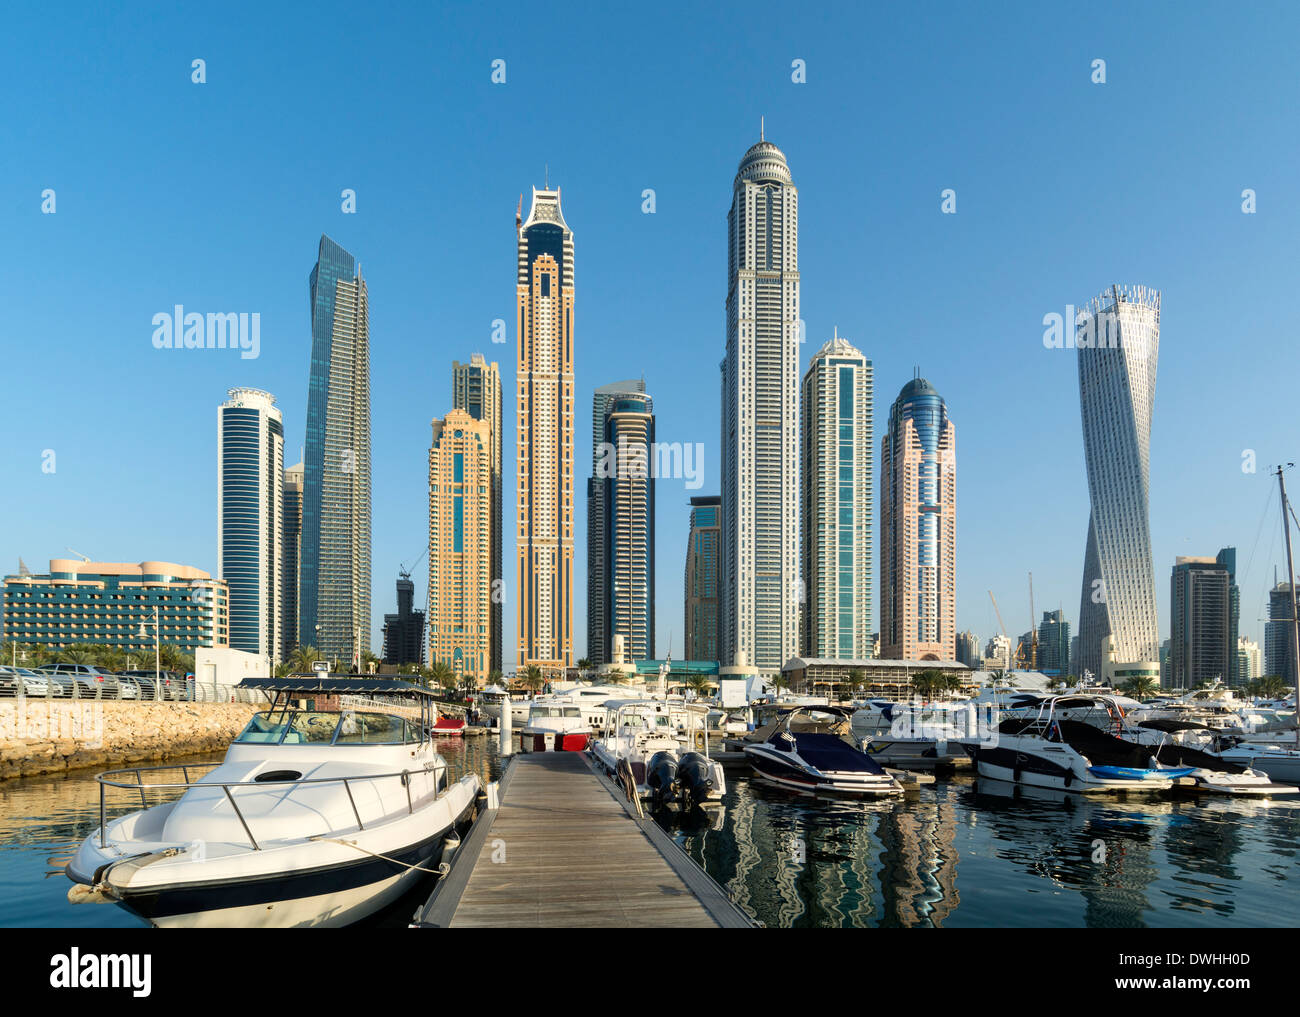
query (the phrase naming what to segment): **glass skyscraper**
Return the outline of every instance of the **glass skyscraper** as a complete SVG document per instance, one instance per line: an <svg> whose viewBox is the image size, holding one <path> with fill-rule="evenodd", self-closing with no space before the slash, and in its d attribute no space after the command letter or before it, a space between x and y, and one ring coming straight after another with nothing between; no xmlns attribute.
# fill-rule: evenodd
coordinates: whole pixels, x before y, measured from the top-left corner
<svg viewBox="0 0 1300 1017"><path fill-rule="evenodd" d="M655 583L654 570L655 538L654 421L652 400L644 393L625 392L608 401L603 432L608 469L602 470L604 545L604 658L609 659L613 635L622 635L625 659L634 660L655 659Z"/></svg>
<svg viewBox="0 0 1300 1017"><path fill-rule="evenodd" d="M1091 508L1081 591L1079 655L1073 666L1080 678L1085 670L1104 681L1159 673L1159 641L1149 519L1149 445L1159 345L1160 293L1141 287L1126 289L1114 286L1081 310L1076 322L1081 419Z"/></svg>
<svg viewBox="0 0 1300 1017"><path fill-rule="evenodd" d="M219 577L227 582L229 593L229 645L235 649L264 656L272 665L280 660L283 649L284 576L283 433L282 415L270 393L250 388L231 388L228 401L218 408L217 560Z"/></svg>
<svg viewBox="0 0 1300 1017"><path fill-rule="evenodd" d="M607 530L605 516L605 495L604 482L599 473L605 436L607 411L612 401L623 393L645 393L644 380L626 380L599 387L594 391L592 403L592 471L587 486L587 657L594 666L610 662L611 632L607 629L608 613L606 553Z"/></svg>
<svg viewBox="0 0 1300 1017"><path fill-rule="evenodd" d="M284 470L283 497L284 512L283 516L282 615L283 640L280 660L288 659L300 642L298 634L302 523L302 505L304 466L299 463Z"/></svg>
<svg viewBox="0 0 1300 1017"><path fill-rule="evenodd" d="M718 629L718 557L720 529L720 498L716 496L698 496L690 498L691 510L685 573L685 660L719 660Z"/></svg>
<svg viewBox="0 0 1300 1017"><path fill-rule="evenodd" d="M729 667L740 653L763 673L773 675L798 651L800 606L798 460L800 325L800 279L798 267L798 193L783 152L763 138L745 153L734 179L732 201L728 217L728 264L726 308L726 354L721 366L722 536L720 543L720 660Z"/></svg>
<svg viewBox="0 0 1300 1017"><path fill-rule="evenodd" d="M801 519L803 575L806 588L804 656L815 658L863 660L872 657L871 621L873 456L873 364L837 333L814 357L804 377L802 396L802 508Z"/></svg>
<svg viewBox="0 0 1300 1017"><path fill-rule="evenodd" d="M881 454L881 590L880 621L881 657L888 659L917 660L954 660L956 655L955 604L956 568L955 490L956 486L955 430L943 399L930 383L919 376L906 384L892 406Z"/></svg>
<svg viewBox="0 0 1300 1017"><path fill-rule="evenodd" d="M305 444L301 570L299 600L299 641L316 647L322 657L359 666L361 656L370 650L371 602L371 469L368 312L367 287L353 256L328 237L322 235L317 262L310 275L312 341Z"/></svg>
<svg viewBox="0 0 1300 1017"><path fill-rule="evenodd" d="M1240 599L1235 579L1235 548L1223 548L1216 557L1177 556L1171 579L1171 624L1169 680L1170 687L1190 689L1202 683L1219 681L1234 686L1239 684L1237 658Z"/></svg>

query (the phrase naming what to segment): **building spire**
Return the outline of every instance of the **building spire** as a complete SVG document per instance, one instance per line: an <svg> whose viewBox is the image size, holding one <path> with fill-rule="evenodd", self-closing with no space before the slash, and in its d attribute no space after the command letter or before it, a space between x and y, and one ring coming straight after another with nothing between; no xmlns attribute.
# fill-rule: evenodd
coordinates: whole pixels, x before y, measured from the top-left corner
<svg viewBox="0 0 1300 1017"><path fill-rule="evenodd" d="M760 117L760 141L765 141L765 118L762 114Z"/></svg>

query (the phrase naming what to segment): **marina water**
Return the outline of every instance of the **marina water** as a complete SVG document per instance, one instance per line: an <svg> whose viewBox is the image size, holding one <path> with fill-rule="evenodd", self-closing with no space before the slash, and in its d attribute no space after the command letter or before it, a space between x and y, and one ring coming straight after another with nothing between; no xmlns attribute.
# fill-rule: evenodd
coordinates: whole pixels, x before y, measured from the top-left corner
<svg viewBox="0 0 1300 1017"><path fill-rule="evenodd" d="M742 907L769 927L996 927L1000 926L1181 927L1284 927L1293 924L1290 890L1300 881L1300 802L1234 799L1085 797L963 777L939 781L897 801L867 802L802 797L738 775L729 779L721 813L663 820L677 841ZM69 905L63 867L78 843L98 826L98 789L90 772L0 782L0 926L133 927L143 923L114 905ZM495 739L448 739L439 746L455 776L474 771L486 782L500 776ZM373 921L401 928L431 888L426 883ZM108 801L113 816L139 808L139 798L126 794ZM185 762L218 762L220 755Z"/></svg>

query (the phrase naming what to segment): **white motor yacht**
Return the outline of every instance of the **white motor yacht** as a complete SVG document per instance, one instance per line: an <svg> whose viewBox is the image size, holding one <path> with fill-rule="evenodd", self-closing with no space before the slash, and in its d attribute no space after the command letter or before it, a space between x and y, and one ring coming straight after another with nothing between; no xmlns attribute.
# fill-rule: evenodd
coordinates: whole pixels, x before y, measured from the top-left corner
<svg viewBox="0 0 1300 1017"><path fill-rule="evenodd" d="M697 741L694 721L702 726L706 721L709 707L660 698L607 701L609 717L605 725L606 734L592 743L590 752L595 762L616 783L621 784L624 773L630 774L640 798L650 799L653 807L676 806L684 808L717 804L727 789L722 765L709 756L708 739ZM698 743L704 751L695 751Z"/></svg>
<svg viewBox="0 0 1300 1017"><path fill-rule="evenodd" d="M567 751L581 751L587 748L591 735L591 730L578 704L572 702L565 695L535 699L532 703L527 720L521 732L520 747L522 752Z"/></svg>
<svg viewBox="0 0 1300 1017"><path fill-rule="evenodd" d="M254 715L214 770L192 779L192 766L115 770L99 775L101 825L79 848L66 870L84 898L114 901L157 926L206 927L343 926L377 912L435 869L446 850L458 842L457 831L472 819L481 789L478 777L470 775L453 782L432 738L435 710L428 691L400 680L319 677L244 680L240 688L261 690L273 698L269 709ZM413 720L409 707L383 713L382 704L361 709L339 708L340 695L397 696L415 699L419 714ZM106 789L122 788L138 794L145 808L115 819L107 819Z"/></svg>

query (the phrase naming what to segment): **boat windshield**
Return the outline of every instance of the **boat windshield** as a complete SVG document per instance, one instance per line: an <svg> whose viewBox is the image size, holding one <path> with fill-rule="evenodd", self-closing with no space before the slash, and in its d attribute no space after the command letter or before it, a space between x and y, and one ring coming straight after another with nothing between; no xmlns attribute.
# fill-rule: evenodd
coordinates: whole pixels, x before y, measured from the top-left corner
<svg viewBox="0 0 1300 1017"><path fill-rule="evenodd" d="M532 706L531 713L532 718L581 718L581 712L578 707L538 706Z"/></svg>
<svg viewBox="0 0 1300 1017"><path fill-rule="evenodd" d="M403 718L380 713L353 711L340 712L292 711L265 712L254 715L234 742L244 744L255 743L283 745L316 744L400 744L416 741L411 724Z"/></svg>

